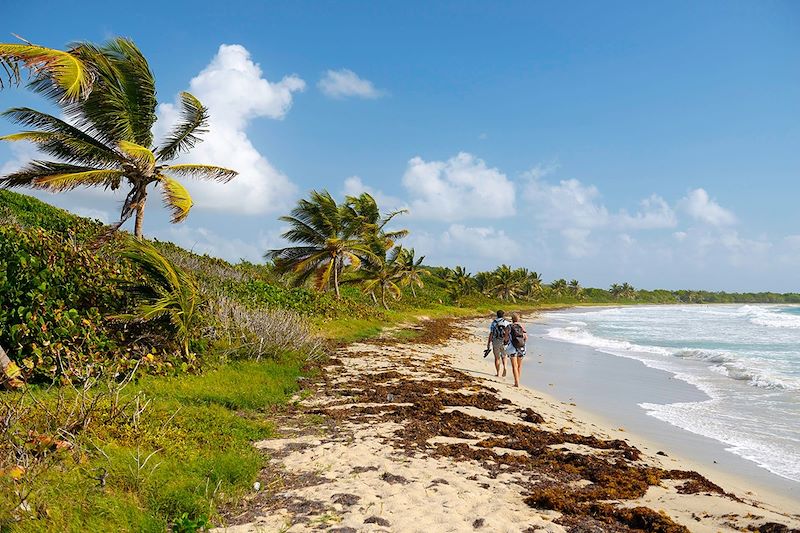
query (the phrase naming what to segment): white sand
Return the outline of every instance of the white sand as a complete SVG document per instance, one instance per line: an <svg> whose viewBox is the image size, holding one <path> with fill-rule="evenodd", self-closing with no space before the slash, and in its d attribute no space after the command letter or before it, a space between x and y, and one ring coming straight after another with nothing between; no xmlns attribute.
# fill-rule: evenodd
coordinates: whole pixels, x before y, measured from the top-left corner
<svg viewBox="0 0 800 533"><path fill-rule="evenodd" d="M447 457L432 457L420 451L410 456L385 439L403 426L392 422L362 421L346 421L315 433L259 442L255 446L275 453L273 468L281 473L275 480L263 479L262 493L252 495L250 522L215 530L233 532L338 530L342 532L381 531L416 532L487 531L495 532L562 531L566 530L553 522L560 513L532 508L523 502L527 489L522 474L511 472L492 475L476 461L456 461ZM484 322L469 324L473 335L467 340L454 340L444 346L356 344L336 354L345 365L331 367L328 373L333 385L346 389L349 379L394 370L413 379L445 379L410 367L400 359L409 356L414 363L428 364L432 374L441 363L469 373L484 384L499 389L498 395L514 404L495 412L469 407L445 408L474 416L520 424L518 409L529 407L544 417L545 423L537 426L555 431L562 430L607 439L623 439L641 449L648 464L669 469L696 469L695 465L680 458L655 456L658 446L615 428L613 424L540 392L511 386L510 370L505 380L495 377L491 357L482 359ZM716 472L699 472L749 503L741 503L720 495L678 494L672 479L650 488L642 500L621 502L625 506L645 506L665 514L694 532L732 531L766 522L777 522L800 529L799 507L775 494L749 494L746 481ZM306 406L321 406L347 398L319 394L301 401ZM302 474L315 480L313 485L280 487L281 474L288 479ZM474 434L468 440L437 436L430 443L476 442L487 435ZM275 501L316 503L292 510L292 504L276 505ZM493 449L497 453L527 453L516 450ZM601 453L589 447L587 453Z"/></svg>

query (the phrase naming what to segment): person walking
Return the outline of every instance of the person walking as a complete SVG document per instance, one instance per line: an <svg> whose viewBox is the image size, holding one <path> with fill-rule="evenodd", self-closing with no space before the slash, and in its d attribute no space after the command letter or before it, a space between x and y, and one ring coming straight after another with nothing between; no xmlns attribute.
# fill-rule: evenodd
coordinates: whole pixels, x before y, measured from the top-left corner
<svg viewBox="0 0 800 533"><path fill-rule="evenodd" d="M522 360L526 353L526 344L528 339L528 335L524 327L520 322L520 315L517 311L512 314L512 322L509 331L509 342L505 347L505 352L509 359L512 369L515 387L520 387L520 382L521 368Z"/></svg>
<svg viewBox="0 0 800 533"><path fill-rule="evenodd" d="M505 314L503 310L496 311L496 318L491 322L489 336L487 342L486 354L488 355L489 350L493 351L496 370L496 375L500 377L500 367L502 362L502 376L506 377L506 346L509 342L510 336L510 329L511 324L504 316Z"/></svg>

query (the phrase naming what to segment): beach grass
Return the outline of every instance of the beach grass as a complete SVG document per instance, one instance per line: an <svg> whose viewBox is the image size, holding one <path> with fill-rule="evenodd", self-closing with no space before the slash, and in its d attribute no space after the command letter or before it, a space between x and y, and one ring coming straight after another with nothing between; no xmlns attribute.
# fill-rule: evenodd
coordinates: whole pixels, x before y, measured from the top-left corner
<svg viewBox="0 0 800 533"><path fill-rule="evenodd" d="M81 451L62 457L57 468L44 469L38 477L27 481L29 511L25 520L3 524L14 531L163 531L182 519L214 519L219 506L237 501L250 490L266 460L251 442L276 436L275 424L264 414L283 409L297 390L304 363L300 357L291 355L279 360L238 362L210 370L201 375L187 375L171 378L147 376L125 388L123 401L132 399L139 393L139 405L148 404L138 418L122 417L104 423L101 415L78 436ZM54 409L59 404L56 390L30 390L30 400ZM28 422L34 427L44 428L50 421L44 420L43 409L37 409ZM13 494L6 490L0 497L0 503L5 507L12 504Z"/></svg>

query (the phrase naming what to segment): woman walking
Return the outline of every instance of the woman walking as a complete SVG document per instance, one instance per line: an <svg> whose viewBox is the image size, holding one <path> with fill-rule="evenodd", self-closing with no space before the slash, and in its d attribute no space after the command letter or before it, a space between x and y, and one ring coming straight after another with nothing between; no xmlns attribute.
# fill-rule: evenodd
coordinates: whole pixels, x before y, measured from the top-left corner
<svg viewBox="0 0 800 533"><path fill-rule="evenodd" d="M524 327L520 322L520 315L518 312L512 313L512 322L510 330L510 343L504 348L511 364L515 387L520 387L520 377L522 360L526 353L525 347L528 337L528 335Z"/></svg>

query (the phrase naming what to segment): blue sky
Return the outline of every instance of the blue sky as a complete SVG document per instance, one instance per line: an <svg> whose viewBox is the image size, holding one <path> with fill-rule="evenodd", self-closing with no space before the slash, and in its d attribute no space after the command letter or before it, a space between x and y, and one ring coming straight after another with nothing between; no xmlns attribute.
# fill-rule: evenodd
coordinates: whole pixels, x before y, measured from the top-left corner
<svg viewBox="0 0 800 533"><path fill-rule="evenodd" d="M436 264L465 265L473 271L504 263L540 270L546 279L576 277L586 285L603 286L626 280L640 287L800 291L800 212L795 207L800 186L800 6L794 2L421 2L142 2L134 9L115 2L81 2L80 9L55 2L33 12L20 1L4 7L3 28L42 45L61 47L74 40L102 41L117 34L133 38L149 58L159 89L161 128L168 126L177 92L190 89L212 109L212 132L191 156L195 160L234 166L243 175L226 189L188 184L197 202L187 222L172 227L154 197L144 224L146 233L225 258L257 260L266 248L281 245L279 216L311 188L326 188L338 195L370 190L389 207L409 207L402 223L413 230L408 243ZM76 192L47 199L77 212L114 219L118 200L99 193ZM23 105L46 108L45 103L19 89L0 92L0 107ZM0 167L9 170L32 155L25 146L0 146ZM16 131L8 122L0 124L0 134Z"/></svg>

